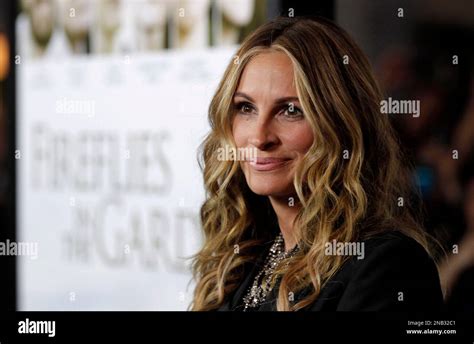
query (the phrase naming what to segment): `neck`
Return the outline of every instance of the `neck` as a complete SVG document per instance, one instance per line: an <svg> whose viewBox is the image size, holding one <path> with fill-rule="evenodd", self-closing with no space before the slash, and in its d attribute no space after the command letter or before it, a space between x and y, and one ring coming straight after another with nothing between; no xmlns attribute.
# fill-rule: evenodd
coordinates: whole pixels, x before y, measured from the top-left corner
<svg viewBox="0 0 474 344"><path fill-rule="evenodd" d="M293 203L290 197L285 197L279 198L277 197L269 196L270 201L275 212L276 213L281 233L282 233L285 245L285 251L289 251L295 247L296 243L294 236L293 224L296 216L300 208L300 205L296 203L296 196L292 196L293 198Z"/></svg>

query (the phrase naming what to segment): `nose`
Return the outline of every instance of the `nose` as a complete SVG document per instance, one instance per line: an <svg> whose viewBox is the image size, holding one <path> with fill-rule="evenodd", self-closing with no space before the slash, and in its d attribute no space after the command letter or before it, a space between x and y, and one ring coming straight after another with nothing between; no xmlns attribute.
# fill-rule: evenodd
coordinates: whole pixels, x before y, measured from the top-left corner
<svg viewBox="0 0 474 344"><path fill-rule="evenodd" d="M268 120L262 115L255 123L253 127L249 136L248 143L253 146L260 150L268 150L274 146L278 144L278 137L275 132L272 125L271 120L272 119Z"/></svg>

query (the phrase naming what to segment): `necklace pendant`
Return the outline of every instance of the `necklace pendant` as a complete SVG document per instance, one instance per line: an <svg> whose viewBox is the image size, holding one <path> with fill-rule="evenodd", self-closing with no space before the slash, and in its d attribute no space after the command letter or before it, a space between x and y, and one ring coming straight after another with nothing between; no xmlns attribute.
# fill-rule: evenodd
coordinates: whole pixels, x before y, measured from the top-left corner
<svg viewBox="0 0 474 344"><path fill-rule="evenodd" d="M243 299L244 305L244 311L246 311L250 308L256 308L262 304L270 293L272 289L270 281L273 279L274 272L282 260L290 257L298 250L298 245L287 254L284 250L284 241L281 232L275 239L265 260L263 268L256 276L252 285Z"/></svg>

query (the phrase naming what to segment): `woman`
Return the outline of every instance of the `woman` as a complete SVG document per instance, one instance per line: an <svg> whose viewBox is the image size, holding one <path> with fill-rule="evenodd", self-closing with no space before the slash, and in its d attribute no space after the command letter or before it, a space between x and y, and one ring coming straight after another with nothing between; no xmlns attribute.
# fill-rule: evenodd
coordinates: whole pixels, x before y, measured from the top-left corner
<svg viewBox="0 0 474 344"><path fill-rule="evenodd" d="M193 268L197 283L192 306L192 310L411 310L438 309L443 303L436 266L429 254L429 240L416 219L416 198L410 183L410 171L403 162L398 143L386 115L380 113L381 95L364 54L340 27L327 20L311 18L279 18L262 26L245 40L227 69L211 103L209 113L211 131L203 143L203 170L207 197L201 209L201 218L205 236L204 246L194 259ZM257 153L244 159L219 159L217 153L223 146Z"/></svg>

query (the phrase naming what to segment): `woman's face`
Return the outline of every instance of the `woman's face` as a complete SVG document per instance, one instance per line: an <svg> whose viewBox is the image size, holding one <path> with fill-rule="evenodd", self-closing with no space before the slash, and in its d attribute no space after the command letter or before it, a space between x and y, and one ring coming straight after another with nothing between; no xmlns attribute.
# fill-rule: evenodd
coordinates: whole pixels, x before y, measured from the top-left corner
<svg viewBox="0 0 474 344"><path fill-rule="evenodd" d="M238 149L255 150L257 157L256 161L242 161L241 166L250 189L255 193L261 195L279 197L287 197L294 194L293 179L296 167L313 142L313 132L308 122L303 115L301 105L297 97L292 62L286 54L279 52L266 52L253 57L244 69L233 100L234 108L234 115L232 127L234 139Z"/></svg>

